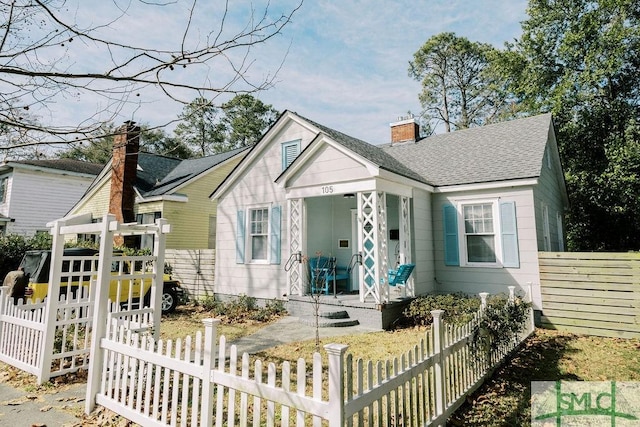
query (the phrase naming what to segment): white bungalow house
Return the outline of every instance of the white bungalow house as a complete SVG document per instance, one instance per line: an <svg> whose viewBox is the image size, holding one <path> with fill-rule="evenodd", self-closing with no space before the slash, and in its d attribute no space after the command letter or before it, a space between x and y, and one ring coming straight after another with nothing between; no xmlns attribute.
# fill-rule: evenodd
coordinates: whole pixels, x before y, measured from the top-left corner
<svg viewBox="0 0 640 427"><path fill-rule="evenodd" d="M514 285L523 293L533 283L534 304L540 308L538 250L564 251L563 213L569 204L550 113L419 139L417 122L411 118L391 124L392 143L376 146L328 128L287 110L210 196L218 201L215 279L216 295L248 294L257 298L288 298L290 311L295 312L300 302L309 300L309 266L302 261L320 254L336 258L338 266L354 266L347 280L339 281L334 295L344 297L325 300L369 308L381 313L378 326L386 328L393 317L392 307L405 296L410 297L436 292L507 292L507 286ZM416 267L402 294L388 285L388 270L411 262Z"/></svg>

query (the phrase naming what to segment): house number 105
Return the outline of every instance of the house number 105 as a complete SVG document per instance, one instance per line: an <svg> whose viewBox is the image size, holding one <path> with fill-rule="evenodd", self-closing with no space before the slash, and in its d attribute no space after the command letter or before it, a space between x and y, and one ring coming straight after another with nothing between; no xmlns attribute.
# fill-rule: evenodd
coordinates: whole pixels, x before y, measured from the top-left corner
<svg viewBox="0 0 640 427"><path fill-rule="evenodd" d="M333 186L323 186L322 188L321 186L322 192L322 194L331 194L335 191L334 190Z"/></svg>

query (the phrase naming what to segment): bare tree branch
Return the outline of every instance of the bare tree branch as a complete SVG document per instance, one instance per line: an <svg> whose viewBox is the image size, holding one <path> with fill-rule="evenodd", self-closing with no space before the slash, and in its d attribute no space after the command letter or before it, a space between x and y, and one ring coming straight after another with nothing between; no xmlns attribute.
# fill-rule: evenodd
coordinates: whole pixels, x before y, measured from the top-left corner
<svg viewBox="0 0 640 427"><path fill-rule="evenodd" d="M244 25L229 22L233 7L227 0L215 11L218 16L212 16L207 2L195 0L189 2L140 0L120 5L118 0L103 4L111 8L111 15L87 17L87 4L80 0L0 0L0 62L0 151L34 145L68 143L92 139L104 123L115 118L126 108L138 108L148 102L144 96L155 91L164 95L169 100L186 104L198 96L216 100L217 96L251 93L271 88L282 62L274 72L256 79L248 73L257 65L254 49L281 33L303 2L286 11L274 13L272 5L267 1L261 9L249 8ZM135 15L139 25L146 17L137 15L141 9L148 13L161 12L185 20L178 32L171 32L158 46L147 46L148 42L137 42L136 34L129 35L122 27ZM90 100L96 107L67 123L60 122L59 112L69 100L83 101ZM206 21L209 28L203 28L202 21ZM207 20L202 19L205 9Z"/></svg>

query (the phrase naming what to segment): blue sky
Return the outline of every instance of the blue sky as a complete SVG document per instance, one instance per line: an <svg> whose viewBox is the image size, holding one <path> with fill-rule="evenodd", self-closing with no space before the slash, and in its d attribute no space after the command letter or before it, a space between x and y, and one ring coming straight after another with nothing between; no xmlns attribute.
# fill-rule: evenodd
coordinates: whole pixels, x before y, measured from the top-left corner
<svg viewBox="0 0 640 427"><path fill-rule="evenodd" d="M340 0L306 0L291 22L280 35L251 51L250 56L253 61L248 77L260 79L277 71L276 86L255 96L281 110L289 109L320 123L372 143L389 142L389 123L409 111L419 113L419 83L408 77L407 70L414 53L430 36L450 30L473 41L490 43L498 47L521 36L520 22L526 18L526 0L430 0L426 1ZM134 11L103 30L130 38L135 34L136 44L156 46L180 33L184 20L166 7L148 8L143 19ZM175 118L182 108L180 104L169 101L157 92L146 92L140 105L129 105L112 112L108 117L117 123L132 119L138 122L159 125ZM51 119L72 117L78 109L95 108L97 112L103 105L98 101L67 99L58 102L52 112ZM201 2L202 8L195 22L203 33L218 22L222 3L220 0ZM249 3L231 0L227 27L232 30L246 24ZM84 3L90 6L90 23L103 23L109 13L100 9L114 4L109 1ZM212 66L207 74L186 74L182 77L197 84L206 79L212 80L225 73ZM71 58L72 61L85 61L88 67L104 60L88 47L81 58ZM284 10L295 5L295 0L273 0L271 8ZM229 98L220 97L216 101L223 102ZM257 9L259 1L251 4Z"/></svg>

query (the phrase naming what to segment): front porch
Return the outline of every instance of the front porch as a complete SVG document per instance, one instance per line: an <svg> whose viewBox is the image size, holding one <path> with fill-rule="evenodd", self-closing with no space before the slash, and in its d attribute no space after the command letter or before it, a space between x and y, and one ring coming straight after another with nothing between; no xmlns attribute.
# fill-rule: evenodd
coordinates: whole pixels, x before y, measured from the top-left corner
<svg viewBox="0 0 640 427"><path fill-rule="evenodd" d="M347 320L356 321L361 326L375 330L383 330L390 329L395 321L400 317L403 311L413 298L409 297L404 297L392 291L388 302L380 304L371 301L367 302L362 302L358 293L331 295L289 295L287 305L287 311L291 316L298 317L304 322L311 325L315 325L315 298L318 298L319 308L318 312L321 316L320 327L335 326L340 326L339 322L335 322L336 319L331 319L332 315L341 312L347 312Z"/></svg>
<svg viewBox="0 0 640 427"><path fill-rule="evenodd" d="M316 281L314 274L322 270L334 281L333 285L325 283L324 294L335 292L336 279L338 291L343 291L340 300L350 301L349 305L371 308L397 304L395 283L390 283L390 272L405 264L411 264L413 258L411 224L411 191L407 189L393 194L382 191L357 191L353 193L334 194L333 186L329 186L328 195L323 196L290 198L288 208L289 259L284 266L288 282L288 295L311 299L307 294L318 291L309 284ZM402 295L412 297L416 295L413 275L402 283Z"/></svg>

